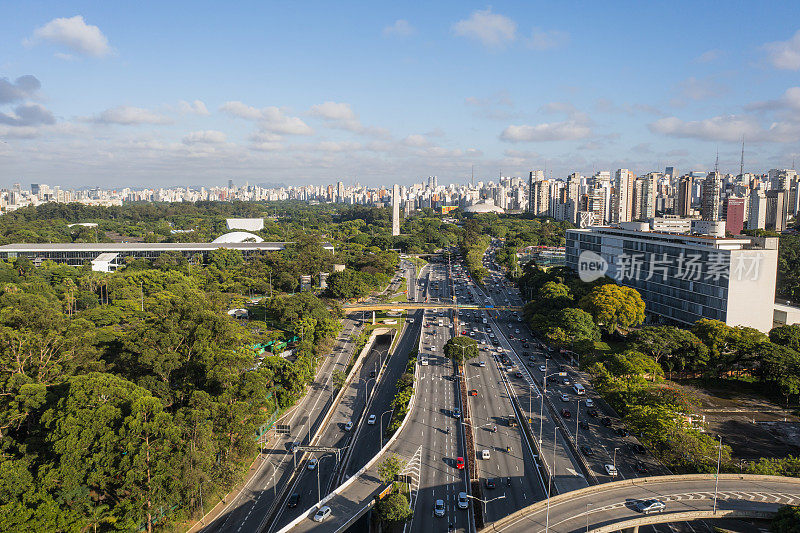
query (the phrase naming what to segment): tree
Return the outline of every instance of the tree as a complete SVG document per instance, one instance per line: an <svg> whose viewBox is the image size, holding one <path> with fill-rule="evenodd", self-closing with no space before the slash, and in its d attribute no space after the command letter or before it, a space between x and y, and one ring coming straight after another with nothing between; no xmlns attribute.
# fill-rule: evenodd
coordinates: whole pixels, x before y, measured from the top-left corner
<svg viewBox="0 0 800 533"><path fill-rule="evenodd" d="M397 476L404 467L406 462L400 458L396 454L392 454L385 459L378 467L378 471L379 477L384 484L389 484L394 482Z"/></svg>
<svg viewBox="0 0 800 533"><path fill-rule="evenodd" d="M780 508L774 516L770 525L770 530L774 533L800 533L800 506L795 506L785 505Z"/></svg>
<svg viewBox="0 0 800 533"><path fill-rule="evenodd" d="M409 501L405 494L395 492L385 497L378 502L377 511L381 519L386 522L404 522L412 516L412 511L409 504Z"/></svg>
<svg viewBox="0 0 800 533"><path fill-rule="evenodd" d="M593 316L597 324L611 334L619 331L624 332L639 325L644 321L645 304L640 295L635 289L614 284L606 284L595 288L581 300L580 304L582 308Z"/></svg>
<svg viewBox="0 0 800 533"><path fill-rule="evenodd" d="M702 368L708 363L708 349L697 336L690 331L672 326L647 326L633 332L630 336L633 347L651 357L669 371L676 367L682 370L687 367L692 368Z"/></svg>
<svg viewBox="0 0 800 533"><path fill-rule="evenodd" d="M791 325L784 325L773 328L769 333L769 337L772 342L792 349L796 351L800 351L800 324L795 324Z"/></svg>
<svg viewBox="0 0 800 533"><path fill-rule="evenodd" d="M449 339L444 346L444 352L446 356L461 364L469 359L470 359L479 355L478 344L476 340L470 337L464 336L459 336Z"/></svg>
<svg viewBox="0 0 800 533"><path fill-rule="evenodd" d="M587 340L596 341L601 339L600 330L594 322L590 314L580 309L574 308L565 308L558 312L557 321L559 326L563 331L567 342L571 344L581 340Z"/></svg>
<svg viewBox="0 0 800 533"><path fill-rule="evenodd" d="M346 374L342 371L337 369L333 371L332 376L332 380L335 388L340 389L344 384L347 378Z"/></svg>
<svg viewBox="0 0 800 533"><path fill-rule="evenodd" d="M773 384L784 397L788 406L790 396L800 394L800 353L789 348L772 343L761 343L760 349L761 359L761 377L765 382Z"/></svg>

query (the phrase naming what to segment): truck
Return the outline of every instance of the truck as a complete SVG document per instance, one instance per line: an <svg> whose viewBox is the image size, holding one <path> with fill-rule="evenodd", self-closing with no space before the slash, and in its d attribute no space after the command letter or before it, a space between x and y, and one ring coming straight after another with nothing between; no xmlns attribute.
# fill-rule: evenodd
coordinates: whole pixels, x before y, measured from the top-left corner
<svg viewBox="0 0 800 533"><path fill-rule="evenodd" d="M512 414L508 416L508 426L511 427L517 427L517 421L515 415Z"/></svg>

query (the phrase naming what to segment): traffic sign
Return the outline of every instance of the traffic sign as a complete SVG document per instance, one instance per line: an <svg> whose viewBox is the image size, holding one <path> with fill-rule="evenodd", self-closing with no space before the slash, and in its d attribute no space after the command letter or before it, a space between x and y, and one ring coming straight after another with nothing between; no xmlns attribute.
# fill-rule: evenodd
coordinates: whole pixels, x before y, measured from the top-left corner
<svg viewBox="0 0 800 533"><path fill-rule="evenodd" d="M290 425L286 424L276 424L276 433L279 434L286 434L286 435L290 434Z"/></svg>

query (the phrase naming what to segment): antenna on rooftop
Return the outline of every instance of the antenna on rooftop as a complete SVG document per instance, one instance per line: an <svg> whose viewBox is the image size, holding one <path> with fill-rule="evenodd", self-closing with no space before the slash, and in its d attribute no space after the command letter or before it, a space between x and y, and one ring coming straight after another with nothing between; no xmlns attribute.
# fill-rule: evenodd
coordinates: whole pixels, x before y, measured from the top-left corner
<svg viewBox="0 0 800 533"><path fill-rule="evenodd" d="M740 169L740 178L744 177L743 176L743 171L744 151L744 134L742 137L742 148L741 152Z"/></svg>
<svg viewBox="0 0 800 533"><path fill-rule="evenodd" d="M719 163L719 152L717 147L716 156L715 169L715 173L718 173Z"/></svg>

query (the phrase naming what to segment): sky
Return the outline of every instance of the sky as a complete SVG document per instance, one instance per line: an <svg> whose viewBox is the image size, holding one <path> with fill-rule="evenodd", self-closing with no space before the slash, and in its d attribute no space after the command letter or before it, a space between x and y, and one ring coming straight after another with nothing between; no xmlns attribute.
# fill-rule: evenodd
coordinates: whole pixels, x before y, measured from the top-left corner
<svg viewBox="0 0 800 533"><path fill-rule="evenodd" d="M343 182L371 185L410 184L435 174L441 183L466 183L474 169L475 181L527 175L530 169L544 169L554 177L626 168L642 173L674 166L681 172L713 169L717 152L721 171L738 173L743 139L745 171L764 172L771 168L790 168L800 156L800 1L547 2L221 2L189 1L85 2L0 1L0 187L33 183L77 187L140 187L273 183L296 185Z"/></svg>

